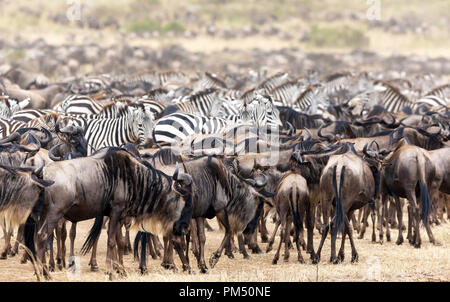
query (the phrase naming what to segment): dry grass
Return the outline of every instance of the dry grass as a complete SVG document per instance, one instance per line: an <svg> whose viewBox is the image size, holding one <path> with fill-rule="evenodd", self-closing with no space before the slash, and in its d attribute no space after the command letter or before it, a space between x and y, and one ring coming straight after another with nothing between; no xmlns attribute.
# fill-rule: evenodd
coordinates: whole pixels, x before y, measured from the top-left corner
<svg viewBox="0 0 450 302"><path fill-rule="evenodd" d="M138 263L133 261L133 257L129 254L123 258L128 277L118 280L139 282L158 281L166 282L181 281L197 282L202 281L286 281L290 282L307 281L423 281L450 281L450 224L447 223L433 228L435 236L443 246L433 246L428 242L425 230L422 228L422 236L423 244L421 249L416 249L407 243L400 246L395 245L397 231L392 232L393 242L388 242L381 245L370 241L371 232L369 228L364 239L356 239L356 246L359 253L359 262L355 264L350 264L351 252L349 243L347 239L345 259L343 264L335 265L328 263L330 252L330 242L329 237L325 243L321 263L317 266L312 264L303 251L304 258L308 259L306 264L299 264L296 260L296 251L291 249L291 257L289 263L284 263L281 257L278 265L271 265L274 251L267 254L257 255L251 255L252 259L244 260L240 254L235 253L235 260L222 256L215 268L205 275L199 273L193 256L191 254L191 263L195 273L191 275L181 272L167 271L160 266L161 260L148 260L149 275L141 276L138 272ZM35 281L30 263L24 265L19 263L19 256L9 259L0 261L0 281ZM106 252L106 232L102 231L99 245L98 260L100 268L99 272L90 272L88 266L89 256L81 256L80 261L82 270L79 276L79 281L108 281L104 272L104 264ZM210 256L218 246L223 236L214 219L212 224L216 231L207 234L206 251L206 259ZM93 221L80 222L77 232L76 250L77 254ZM66 271L57 271L52 274L53 281L78 281L69 278ZM316 231L314 239L316 250L319 242L319 235ZM177 267L181 268L180 262L176 256L175 260ZM266 244L260 244L264 250ZM271 230L274 224L269 223ZM278 241L278 237L275 243L276 248Z"/></svg>

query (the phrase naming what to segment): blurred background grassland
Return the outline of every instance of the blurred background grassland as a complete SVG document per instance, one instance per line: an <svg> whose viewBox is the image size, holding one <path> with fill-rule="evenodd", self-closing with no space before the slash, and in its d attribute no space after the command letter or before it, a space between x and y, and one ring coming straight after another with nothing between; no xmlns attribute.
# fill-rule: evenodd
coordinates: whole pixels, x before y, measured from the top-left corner
<svg viewBox="0 0 450 302"><path fill-rule="evenodd" d="M225 48L242 50L258 48L270 50L286 48L295 48L311 51L347 52L356 49L368 50L387 55L398 54L412 54L447 57L450 49L450 0L380 0L380 21L369 21L366 15L369 5L366 0L351 0L347 1L331 0L318 1L308 0L119 0L112 1L104 0L80 0L80 21L70 21L65 15L72 1L58 0L0 0L0 37L10 42L26 40L31 41L41 38L51 44L95 42L110 45L124 40L134 46L165 47L169 45L179 45L191 51L219 51ZM16 52L8 55L14 57L24 55Z"/></svg>

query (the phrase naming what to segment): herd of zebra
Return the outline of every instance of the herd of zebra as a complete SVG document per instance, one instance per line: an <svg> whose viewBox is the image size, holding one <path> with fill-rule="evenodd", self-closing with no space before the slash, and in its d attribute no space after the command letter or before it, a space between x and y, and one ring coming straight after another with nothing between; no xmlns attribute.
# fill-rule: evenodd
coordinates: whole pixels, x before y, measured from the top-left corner
<svg viewBox="0 0 450 302"><path fill-rule="evenodd" d="M4 231L5 245L0 257L4 259L17 253L21 242L26 248L22 261L32 260L37 276L51 277L49 271L55 269L53 242L57 243L56 265L61 269L65 266L66 221L72 222L70 233L70 257L75 254L74 245L77 221L96 219L82 250L83 254L92 250L90 264L92 270L98 270L96 258L97 243L105 217L109 217L106 272L123 274L123 256L132 250L129 235L130 227L139 230L133 247L141 272L146 272L146 253L157 259L163 247L163 267L174 268L173 249L177 251L185 270L191 271L189 260L190 243L201 272L208 272L204 254L206 219L216 218L225 231L224 240L209 261L211 267L215 266L224 249L227 256L233 257L234 235L238 240L239 251L248 259L247 246L255 253L262 252L257 239L268 243L267 252L272 249L278 229L281 225L280 243L272 263L277 264L281 247L285 243L284 260L288 260L292 234L298 251L298 261L304 262L301 250L306 249L314 263L318 263L327 232L331 232L331 262L338 263L344 261L344 244L347 234L352 246L352 262L359 258L353 241L352 228L364 236L368 217L372 215L372 240L376 241L376 226L382 243L385 229L390 242L390 226L399 228L398 244L402 243L404 198L408 204L408 239L416 248L421 246L419 226L422 220L432 244L440 244L432 235L430 225L444 221L444 212L449 218L450 169L449 128L450 84L437 84L433 74L423 74L393 78L370 72L341 72L323 76L312 70L299 78L281 71L270 76L252 71L243 76L227 75L222 78L210 72L190 74L177 71L144 71L131 75L100 75L51 81L15 67L0 76L0 221ZM265 222L269 213L274 213L275 230L269 240ZM319 250L315 251L313 245L314 228L322 234ZM340 252L335 256L336 236L341 230L343 235ZM308 230L307 245L303 238L303 227ZM164 246L160 243L158 235L162 235ZM15 244L10 243L15 231Z"/></svg>

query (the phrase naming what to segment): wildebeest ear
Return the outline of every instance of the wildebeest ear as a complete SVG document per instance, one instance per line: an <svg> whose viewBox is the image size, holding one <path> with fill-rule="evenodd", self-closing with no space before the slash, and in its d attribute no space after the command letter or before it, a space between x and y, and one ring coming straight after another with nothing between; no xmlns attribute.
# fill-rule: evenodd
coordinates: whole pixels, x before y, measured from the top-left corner
<svg viewBox="0 0 450 302"><path fill-rule="evenodd" d="M35 174L31 174L31 177L33 181L37 183L40 187L46 187L50 186L54 184L54 181L50 180L45 180L38 178Z"/></svg>

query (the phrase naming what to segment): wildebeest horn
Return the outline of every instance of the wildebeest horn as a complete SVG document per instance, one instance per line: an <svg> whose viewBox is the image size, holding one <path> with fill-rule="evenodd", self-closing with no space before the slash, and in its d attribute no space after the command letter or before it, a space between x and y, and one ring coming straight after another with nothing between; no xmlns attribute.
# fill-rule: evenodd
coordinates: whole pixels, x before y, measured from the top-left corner
<svg viewBox="0 0 450 302"><path fill-rule="evenodd" d="M176 181L178 180L179 168L178 162L176 162L176 167L173 175L173 179Z"/></svg>
<svg viewBox="0 0 450 302"><path fill-rule="evenodd" d="M305 127L304 129L308 134L307 138L305 139L304 140L304 141L308 141L311 140L312 136L312 135L309 129Z"/></svg>
<svg viewBox="0 0 450 302"><path fill-rule="evenodd" d="M52 136L49 130L44 127L42 127L41 130L45 135L46 136L42 139L40 139L40 143L45 146L47 144L52 140Z"/></svg>
<svg viewBox="0 0 450 302"><path fill-rule="evenodd" d="M10 142L17 141L22 136L17 132L15 132L1 140L0 141L0 145L3 144L9 143Z"/></svg>
<svg viewBox="0 0 450 302"><path fill-rule="evenodd" d="M390 123L387 119L385 115L382 120L385 124L389 126L393 126L394 125L396 121L395 116L393 116L390 112L389 115L392 119L392 120Z"/></svg>
<svg viewBox="0 0 450 302"><path fill-rule="evenodd" d="M286 120L287 127L288 125L288 129L287 133L289 136L293 135L294 132L295 134L295 129L291 123L287 121Z"/></svg>
<svg viewBox="0 0 450 302"><path fill-rule="evenodd" d="M61 161L62 159L62 157L59 157L54 154L55 150L60 147L60 146L64 144L63 143L59 143L61 144L58 144L54 146L48 151L48 155L51 160L56 161Z"/></svg>
<svg viewBox="0 0 450 302"><path fill-rule="evenodd" d="M61 116L58 116L57 120L55 124L55 132L60 132L60 124Z"/></svg>
<svg viewBox="0 0 450 302"><path fill-rule="evenodd" d="M322 138L324 138L330 141L336 139L334 138L336 137L331 134L322 134L322 131L323 127L327 124L323 124L319 127L318 132L318 136Z"/></svg>
<svg viewBox="0 0 450 302"><path fill-rule="evenodd" d="M42 173L44 166L44 162L41 163L43 164L39 167L35 169L34 168L33 174L37 175L40 178L42 178Z"/></svg>
<svg viewBox="0 0 450 302"><path fill-rule="evenodd" d="M28 142L29 143L37 145L35 146L37 147L31 148L23 145L19 145L18 148L20 151L29 152L37 152L41 148L41 144L39 140L31 133L29 133Z"/></svg>
<svg viewBox="0 0 450 302"><path fill-rule="evenodd" d="M192 183L192 179L191 175L190 175L186 173L181 172L178 177L178 181L183 183L183 185L191 185Z"/></svg>
<svg viewBox="0 0 450 302"><path fill-rule="evenodd" d="M266 176L263 172L262 174L259 175L262 175L263 179L263 180L260 179L256 180L256 186L258 187L262 187L266 185L268 180L267 174Z"/></svg>
<svg viewBox="0 0 450 302"><path fill-rule="evenodd" d="M76 133L77 129L74 126L70 125L68 126L67 126L59 130L60 133L67 134L72 134Z"/></svg>

